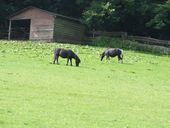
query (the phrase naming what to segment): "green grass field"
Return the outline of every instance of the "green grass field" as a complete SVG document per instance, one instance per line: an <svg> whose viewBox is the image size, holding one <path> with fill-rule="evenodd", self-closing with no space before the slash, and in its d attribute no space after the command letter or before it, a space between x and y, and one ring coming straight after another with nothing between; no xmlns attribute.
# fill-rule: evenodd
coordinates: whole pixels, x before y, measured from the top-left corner
<svg viewBox="0 0 170 128"><path fill-rule="evenodd" d="M159 56L131 51L124 51L124 63L122 64L117 63L117 58L114 58L109 61L105 59L102 63L99 57L100 53L106 48L100 47L83 46L67 44L48 43L4 41L0 41L0 128L170 128L170 58L167 56ZM80 67L70 66L66 66L66 59L59 58L60 65L55 65L51 63L53 60L53 49L58 47L69 48L76 52L81 59Z"/></svg>

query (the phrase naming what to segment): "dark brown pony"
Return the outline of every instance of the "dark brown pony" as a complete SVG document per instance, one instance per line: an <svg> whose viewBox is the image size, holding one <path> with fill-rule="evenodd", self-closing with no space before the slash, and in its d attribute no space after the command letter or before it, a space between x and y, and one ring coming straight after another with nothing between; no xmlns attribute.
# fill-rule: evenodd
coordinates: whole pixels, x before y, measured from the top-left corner
<svg viewBox="0 0 170 128"><path fill-rule="evenodd" d="M107 48L101 55L101 62L106 55L106 59L111 59L108 57L113 57L117 56L118 57L118 61L119 63L121 59L121 63L123 63L123 50L118 48Z"/></svg>
<svg viewBox="0 0 170 128"><path fill-rule="evenodd" d="M58 64L58 60L59 56L63 58L67 58L67 64L65 65L68 65L70 59L70 64L72 67L72 59L75 59L76 66L79 66L80 61L81 62L78 56L71 50L67 50L60 48L58 48L54 50L54 59L53 63L54 65L56 60L57 60L57 64Z"/></svg>

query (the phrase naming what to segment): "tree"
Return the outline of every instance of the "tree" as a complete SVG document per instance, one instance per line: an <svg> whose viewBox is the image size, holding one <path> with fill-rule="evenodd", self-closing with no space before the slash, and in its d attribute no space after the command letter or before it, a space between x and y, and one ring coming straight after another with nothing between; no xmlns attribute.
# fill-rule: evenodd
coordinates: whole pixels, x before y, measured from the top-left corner
<svg viewBox="0 0 170 128"><path fill-rule="evenodd" d="M89 28L90 29L91 29L95 28L96 30L115 31L123 31L128 32L128 34L145 36L149 36L158 38L162 38L169 33L170 29L169 28L170 13L169 3L170 5L170 0L141 0L143 1L137 0L111 0L108 2L105 0L103 0L99 2L97 1L93 2L90 7L86 9L86 10L83 14L83 19L84 23L86 23ZM170 37L169 35L165 37Z"/></svg>
<svg viewBox="0 0 170 128"><path fill-rule="evenodd" d="M84 21L89 27L94 28L100 30L115 31L119 30L120 31L126 31L130 33L136 33L140 34L145 28L145 23L149 21L153 14L152 15L152 10L154 7L152 3L147 1L147 0L140 1L136 0L112 0L109 2L94 2L90 5L92 6L86 10L83 15L84 15L83 20L84 18Z"/></svg>
<svg viewBox="0 0 170 128"><path fill-rule="evenodd" d="M86 7L90 4L91 0L1 0L0 9L0 26L4 26L4 23L5 25L7 21L7 17L12 14L28 6L33 6L46 10L53 12L62 14L68 16L74 17L76 18L80 18L82 14L82 13Z"/></svg>
<svg viewBox="0 0 170 128"><path fill-rule="evenodd" d="M98 30L110 30L108 29L114 26L111 26L115 24L111 24L115 22L119 22L115 20L119 20L116 18L111 16L114 15L114 11L115 11L113 7L110 2L92 2L90 7L86 9L86 10L83 14L83 19L84 23L88 26L89 30L91 28ZM114 18L116 19L113 19Z"/></svg>
<svg viewBox="0 0 170 128"><path fill-rule="evenodd" d="M170 3L168 0L168 2L164 4L160 4L158 8L155 9L155 12L156 14L153 19L150 20L147 24L148 27L150 27L156 31L160 33L159 36L159 38L165 39L169 39L170 35Z"/></svg>

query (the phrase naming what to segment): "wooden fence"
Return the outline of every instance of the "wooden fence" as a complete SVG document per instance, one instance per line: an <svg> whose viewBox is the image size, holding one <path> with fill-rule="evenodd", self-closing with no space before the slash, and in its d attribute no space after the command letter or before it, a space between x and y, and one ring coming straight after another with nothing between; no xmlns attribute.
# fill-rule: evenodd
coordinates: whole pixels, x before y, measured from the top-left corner
<svg viewBox="0 0 170 128"><path fill-rule="evenodd" d="M0 28L0 39L7 39L8 37L8 29L6 28L7 29L3 28Z"/></svg>
<svg viewBox="0 0 170 128"><path fill-rule="evenodd" d="M123 37L121 38L127 37L127 32L113 32L99 31L90 31L87 33L88 37L93 37L102 36L115 37Z"/></svg>
<svg viewBox="0 0 170 128"><path fill-rule="evenodd" d="M115 37L122 37L120 38L131 40L136 41L143 44L153 45L162 46L170 48L170 40L161 40L149 37L137 36L128 36L127 32L113 32L97 31L90 31L87 33L87 37L85 38L85 42L91 44L92 40L96 37L100 36ZM8 29L1 29L0 32L0 39L7 39L8 33Z"/></svg>
<svg viewBox="0 0 170 128"><path fill-rule="evenodd" d="M170 40L161 40L149 37L137 36L130 36L126 33L128 32L113 32L97 31L92 31L88 32L88 39L92 39L99 36L115 37L122 37L120 38L131 40L136 41L140 43L146 44L153 45L161 46L170 47Z"/></svg>
<svg viewBox="0 0 170 128"><path fill-rule="evenodd" d="M128 41L129 40L132 40L144 43L144 44L155 45L161 46L170 47L170 41L166 40L160 40L153 38L148 37L136 36L127 36Z"/></svg>
<svg viewBox="0 0 170 128"><path fill-rule="evenodd" d="M21 28L12 28L11 31L11 39L20 40L24 40L29 38L29 32L23 28L19 27ZM8 39L8 29L7 28L5 29L3 28L2 30L0 27L0 39L6 39L4 40Z"/></svg>

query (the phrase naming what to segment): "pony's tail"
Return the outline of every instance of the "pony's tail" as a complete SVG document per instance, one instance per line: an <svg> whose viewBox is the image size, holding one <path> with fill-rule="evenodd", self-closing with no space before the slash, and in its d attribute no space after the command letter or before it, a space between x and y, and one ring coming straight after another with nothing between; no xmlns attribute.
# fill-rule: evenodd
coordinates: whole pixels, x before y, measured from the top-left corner
<svg viewBox="0 0 170 128"><path fill-rule="evenodd" d="M54 58L54 60L59 52L59 49L55 49L53 50Z"/></svg>
<svg viewBox="0 0 170 128"><path fill-rule="evenodd" d="M56 49L52 50L54 51L53 64L55 64L55 62L58 56L61 49L59 48L60 49Z"/></svg>
<svg viewBox="0 0 170 128"><path fill-rule="evenodd" d="M124 50L120 49L121 53L120 56L122 59L123 61L123 51Z"/></svg>

